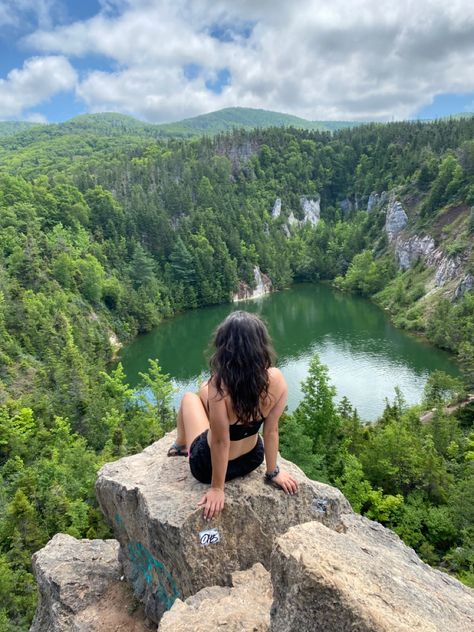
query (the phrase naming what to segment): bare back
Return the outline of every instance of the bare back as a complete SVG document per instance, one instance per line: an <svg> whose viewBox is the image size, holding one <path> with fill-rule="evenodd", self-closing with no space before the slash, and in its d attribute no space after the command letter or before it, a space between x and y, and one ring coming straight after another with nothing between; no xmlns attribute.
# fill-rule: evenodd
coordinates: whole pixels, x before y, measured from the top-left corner
<svg viewBox="0 0 474 632"><path fill-rule="evenodd" d="M286 382L280 370L275 367L268 368L269 386L268 395L262 398L260 404L260 412L266 423L278 423L278 420L286 404L287 387ZM219 415L225 415L228 425L240 423L234 410L230 396L224 392L223 396L219 395L211 380L202 385L199 394L206 410L209 411L214 402L218 403ZM232 441L230 446L229 459L233 459L252 450L257 441L257 436L255 435L236 441ZM212 434L212 422L208 435L208 441L210 441ZM275 413L279 413L275 420Z"/></svg>

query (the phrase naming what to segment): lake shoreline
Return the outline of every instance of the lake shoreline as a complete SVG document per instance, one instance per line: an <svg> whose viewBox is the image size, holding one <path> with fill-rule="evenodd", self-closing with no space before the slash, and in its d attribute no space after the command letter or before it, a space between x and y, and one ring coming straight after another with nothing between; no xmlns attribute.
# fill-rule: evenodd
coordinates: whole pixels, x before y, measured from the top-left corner
<svg viewBox="0 0 474 632"><path fill-rule="evenodd" d="M175 312L172 316L164 317L159 324L154 327L149 331L144 332L140 332L125 341L119 341L119 346L108 366L111 368L117 365L121 360L121 351L127 347L139 338L148 335L155 329L179 316L192 312L209 308L213 308L217 306L239 304L261 300L269 296L279 293L286 292L302 285L323 285L330 288L335 292L365 300L375 306L388 317L393 327L407 335L429 346L448 354L453 362L459 367L457 355L450 350L442 347L429 340L424 332L420 330L409 330L399 327L394 323L393 314L389 309L385 308L371 297L365 297L349 291L344 291L334 285L333 280L329 279L323 279L316 281L297 281L288 286L274 290L261 296L244 299L240 299L237 301L231 300L227 302L210 304Z"/></svg>
<svg viewBox="0 0 474 632"><path fill-rule="evenodd" d="M148 369L148 358L158 358L163 371L170 374L181 395L186 390L196 390L198 376L204 375L208 368L204 353L215 328L231 311L242 308L259 314L267 321L279 357L277 364L285 374L290 388L289 409L293 410L301 399L301 383L306 377L310 357L317 352L322 362L328 366L331 380L337 390L337 400L345 395L365 420L374 421L383 411L385 399L393 400L395 384L401 387L409 404L419 404L426 378L432 370L445 370L450 374L459 375L459 369L447 352L438 349L428 342L395 327L384 309L372 301L340 291L332 286L330 281L316 283L298 282L287 288L236 304L232 302L184 311L164 320L150 332L141 334L121 350L119 360L123 364L127 379L132 387L138 384L137 376Z"/></svg>

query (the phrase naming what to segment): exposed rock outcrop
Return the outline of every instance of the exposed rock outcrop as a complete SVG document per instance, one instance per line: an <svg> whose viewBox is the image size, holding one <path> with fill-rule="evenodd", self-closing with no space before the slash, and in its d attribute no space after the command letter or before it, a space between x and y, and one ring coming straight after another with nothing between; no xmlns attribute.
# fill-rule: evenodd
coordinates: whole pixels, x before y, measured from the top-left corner
<svg viewBox="0 0 474 632"><path fill-rule="evenodd" d="M33 555L32 562L39 589L39 602L36 613L30 632L144 632L151 629L146 623L142 607L137 603L129 586L121 580L122 568L118 560L119 543L115 540L78 540L66 534L56 534L46 546Z"/></svg>
<svg viewBox="0 0 474 632"><path fill-rule="evenodd" d="M282 203L280 198L276 198L271 214L273 219L275 219L279 217L281 213L281 211Z"/></svg>
<svg viewBox="0 0 474 632"><path fill-rule="evenodd" d="M287 220L287 225L289 228L297 226L299 226L300 222L295 216L293 212L292 210Z"/></svg>
<svg viewBox="0 0 474 632"><path fill-rule="evenodd" d="M380 195L377 192L373 191L370 195L368 199L367 206L367 212L369 213L373 211L374 209L382 207L386 203L387 199L387 194L384 190Z"/></svg>
<svg viewBox="0 0 474 632"><path fill-rule="evenodd" d="M466 292L474 288L474 276L465 268L469 257L469 249L464 253L449 255L439 246L437 246L432 236L415 234L408 236L405 230L408 222L408 217L402 205L396 198L395 192L391 192L389 198L386 215L385 230L389 240L393 246L400 270L405 271L412 267L418 259L422 259L427 266L433 269L433 276L430 291L443 287L449 284L446 295L456 299L461 298ZM371 212L374 208L383 206L387 198L387 193L383 192L379 195L373 191L369 197L367 211Z"/></svg>
<svg viewBox="0 0 474 632"><path fill-rule="evenodd" d="M465 292L471 290L474 286L474 277L465 270L466 256L457 255L451 256L447 255L440 247L436 247L434 239L428 235L423 236L415 235L407 238L400 234L394 241L395 253L401 270L408 270L418 259L422 259L426 265L432 268L434 272L433 281L434 288L440 288L453 281L459 280L453 292L453 297L458 300Z"/></svg>
<svg viewBox="0 0 474 632"><path fill-rule="evenodd" d="M120 543L125 575L137 596L145 603L145 614L157 622L163 613L171 607L176 598L185 599L207 586L228 585L231 573L237 570L246 570L258 561L268 568L274 537L283 533L291 526L313 520L323 521L329 528L341 528L341 514L351 510L348 502L336 488L309 480L293 463L283 461L284 466L300 483L298 496L289 496L263 483L263 465L247 477L226 484L226 508L224 514L211 523L205 523L197 504L207 487L192 478L186 459L167 458L166 451L174 437L169 434L140 453L105 465L99 473L96 489L99 502ZM201 533L210 527L218 529L219 541L203 547Z"/></svg>
<svg viewBox="0 0 474 632"><path fill-rule="evenodd" d="M300 220L295 216L293 210L290 213L285 223L283 224L282 229L286 236L290 237L292 230L300 227L308 223L314 226L319 222L321 210L320 209L320 197L312 198L305 196L300 196L300 207L304 217ZM277 219L281 214L282 207L281 198L276 198L271 214L273 219Z"/></svg>
<svg viewBox="0 0 474 632"><path fill-rule="evenodd" d="M400 269L405 271L411 267L415 261L421 257L426 260L431 254L436 249L434 239L428 235L424 236L415 235L407 239L400 237L396 240L395 247L395 251L398 261Z"/></svg>
<svg viewBox="0 0 474 632"><path fill-rule="evenodd" d="M342 517L346 530L340 533L313 522L294 527L276 540L271 567L274 596L271 624L271 632L312 632L316 629L328 632L355 630L359 632L454 632L474 629L474 591L444 573L434 570L420 560L413 550L404 545L394 533L379 524L353 514Z"/></svg>
<svg viewBox="0 0 474 632"><path fill-rule="evenodd" d="M294 632L357 630L361 632L450 632L474 629L474 592L450 576L430 568L388 528L353 513L345 497L335 488L309 480L293 463L280 461L299 481L299 493L293 497L263 483L263 466L248 476L226 484L226 508L212 523L205 523L197 504L206 488L191 476L186 458L167 458L166 451L175 436L172 432L140 453L103 466L96 487L99 502L121 545L118 563L116 541L81 541L60 534L34 556L34 565L42 596L31 632L118 632L146 630L144 616L136 620L127 611L127 597L113 590L125 589L119 578L122 572L145 605L145 613L160 624L159 632L239 630ZM270 569L274 598L271 606L269 575L265 568Z"/></svg>
<svg viewBox="0 0 474 632"><path fill-rule="evenodd" d="M234 294L233 299L234 302L262 297L272 291L272 283L270 277L264 273L261 272L259 266L255 266L254 270L255 288L250 287L246 282L240 280L238 291Z"/></svg>
<svg viewBox="0 0 474 632"><path fill-rule="evenodd" d="M227 157L231 163L233 175L237 173L242 169L245 169L246 165L252 156L256 154L259 151L261 143L256 139L250 139L250 138L239 140L231 136L221 136L216 139L216 153Z"/></svg>
<svg viewBox="0 0 474 632"><path fill-rule="evenodd" d="M456 300L462 297L466 291L470 291L474 289L474 277L471 273L466 273L461 280L456 288L454 293L454 297Z"/></svg>
<svg viewBox="0 0 474 632"><path fill-rule="evenodd" d="M392 194L389 200L387 210L385 228L389 241L392 242L408 223L408 218L406 213L403 208L402 204L397 200L394 194Z"/></svg>
<svg viewBox="0 0 474 632"><path fill-rule="evenodd" d="M436 265L435 279L434 279L436 287L441 287L450 281L456 279L459 275L462 268L462 262L459 256L450 257L441 252L441 254ZM432 265L430 262L428 265Z"/></svg>
<svg viewBox="0 0 474 632"><path fill-rule="evenodd" d="M347 215L352 212L352 211L357 209L357 203L352 201L347 197L338 203L344 215Z"/></svg>
<svg viewBox="0 0 474 632"><path fill-rule="evenodd" d="M300 206L303 212L303 218L300 223L301 224L310 223L313 227L319 222L320 218L320 198L314 199L308 198L305 196L300 197Z"/></svg>
<svg viewBox="0 0 474 632"><path fill-rule="evenodd" d="M240 632L244 631L261 632L267 632L270 628L270 609L272 601L272 585L269 572L258 562L251 569L244 571L237 571L232 574L232 587L215 586L202 589L195 595L186 599L185 603L178 599L169 611L165 613L158 628L158 632L206 632L223 629L227 632Z"/></svg>

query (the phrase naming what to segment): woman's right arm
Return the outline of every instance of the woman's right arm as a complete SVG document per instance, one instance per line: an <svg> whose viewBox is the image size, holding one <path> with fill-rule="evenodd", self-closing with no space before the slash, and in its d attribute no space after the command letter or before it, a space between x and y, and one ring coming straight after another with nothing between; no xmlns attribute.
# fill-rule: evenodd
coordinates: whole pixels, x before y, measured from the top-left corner
<svg viewBox="0 0 474 632"><path fill-rule="evenodd" d="M212 477L211 486L208 492L204 495L199 504L200 506L204 506L204 510L203 514L205 519L209 520L218 515L223 508L225 500L224 489L225 479L228 463L230 443L229 432L229 425L224 398L218 394L214 385L209 381L208 390L209 414L210 427L209 436L209 443L211 455L212 471Z"/></svg>
<svg viewBox="0 0 474 632"><path fill-rule="evenodd" d="M288 388L283 375L279 369L272 369L272 377L274 381L274 392L278 393L278 399L265 419L263 432L264 444L266 468L267 473L273 472L277 466L277 461L279 442L279 429L278 431L279 420L286 406L288 394ZM279 473L271 479L276 483L287 493L293 494L297 491L298 483L291 475L281 469Z"/></svg>

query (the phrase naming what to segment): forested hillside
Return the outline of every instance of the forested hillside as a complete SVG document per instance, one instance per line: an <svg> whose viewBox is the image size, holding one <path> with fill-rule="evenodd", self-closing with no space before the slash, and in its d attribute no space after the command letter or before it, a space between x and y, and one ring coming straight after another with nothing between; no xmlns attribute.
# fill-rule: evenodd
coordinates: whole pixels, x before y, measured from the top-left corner
<svg viewBox="0 0 474 632"><path fill-rule="evenodd" d="M340 288L372 297L391 312L398 325L418 332L458 355L465 373L464 387L435 375L427 391L426 407L441 407L432 425L420 426L417 412L405 410L401 396L372 429L363 426L348 402L336 411L323 369L315 364L308 380L306 402L284 425L281 442L287 453L311 474L340 485L355 507L397 529L428 561L445 566L472 584L474 569L474 486L472 414L467 407L458 419L443 416L442 402L474 386L474 296L467 286L455 296L453 286L431 287L432 270L420 258L403 272L386 231L387 206L379 203L366 212L370 193L391 192L406 208L408 234L430 235L448 260L454 259L464 275L474 274L472 247L474 228L474 118L426 123L373 124L331 133L281 128L218 134L214 138L158 140L144 124L113 115L55 126L41 126L0 140L0 630L26 630L35 605L35 590L29 556L59 530L80 537L103 537L107 531L94 501L94 474L102 462L143 448L174 423L169 406L169 383L156 362L142 379L155 393L156 404L138 398L126 384L121 366L110 372L117 337L123 343L181 310L228 301L240 279L252 284L254 265L270 276L277 290L299 280L334 280ZM320 200L321 218L317 223L304 221L301 197ZM315 387L327 395L315 400ZM281 213L271 213L280 198Z"/></svg>
<svg viewBox="0 0 474 632"><path fill-rule="evenodd" d="M10 136L15 135L24 130L29 130L37 124L29 122L23 121L0 121L0 137Z"/></svg>
<svg viewBox="0 0 474 632"><path fill-rule="evenodd" d="M159 126L163 131L175 136L197 135L202 133L213 134L231 131L235 128L249 130L257 128L280 127L290 127L299 129L329 131L360 125L360 122L346 121L311 121L292 115L260 109L237 107L227 108L174 123L164 124Z"/></svg>

